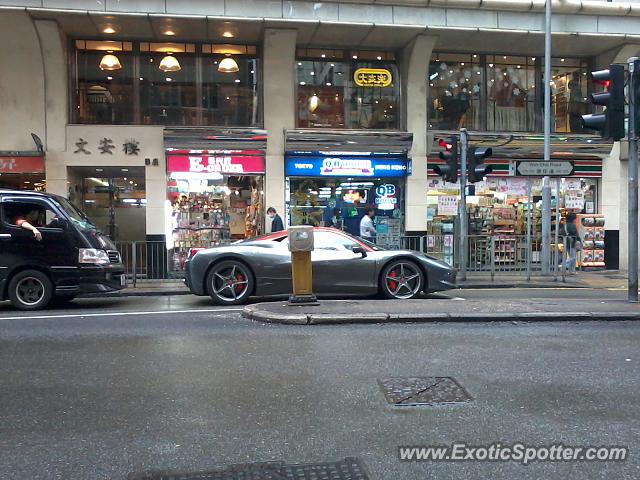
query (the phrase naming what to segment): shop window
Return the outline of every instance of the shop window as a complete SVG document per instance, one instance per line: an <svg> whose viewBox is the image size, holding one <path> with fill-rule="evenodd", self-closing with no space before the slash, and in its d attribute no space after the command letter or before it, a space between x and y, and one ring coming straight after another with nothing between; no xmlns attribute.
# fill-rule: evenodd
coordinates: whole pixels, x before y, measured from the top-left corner
<svg viewBox="0 0 640 480"><path fill-rule="evenodd" d="M553 58L552 63L552 71L551 92L552 130L556 132L569 133L584 133L589 132L582 127L581 116L591 112L591 107L588 97L587 67L586 63L577 59L563 58Z"/></svg>
<svg viewBox="0 0 640 480"><path fill-rule="evenodd" d="M77 40L76 44L75 69L76 73L73 118L74 122L86 124L131 124L133 120L133 106L134 102L133 85L133 71L134 59L131 42L93 41Z"/></svg>
<svg viewBox="0 0 640 480"><path fill-rule="evenodd" d="M536 96L536 70L534 57L496 56L486 56L487 66L487 130L494 131L511 131L515 132L535 130Z"/></svg>
<svg viewBox="0 0 640 480"><path fill-rule="evenodd" d="M449 130L457 130L463 127L472 130L479 130L481 123L481 99L483 70L479 62L479 55L457 54L440 54L430 63L429 74L429 118L430 128Z"/></svg>
<svg viewBox="0 0 640 480"><path fill-rule="evenodd" d="M202 94L203 124L208 125L245 126L254 126L259 124L258 79L258 64L255 47L248 46L216 45L203 45L203 77Z"/></svg>
<svg viewBox="0 0 640 480"><path fill-rule="evenodd" d="M297 73L297 126L304 128L392 129L399 128L399 80L397 67L391 53L353 52L313 50L298 50Z"/></svg>
<svg viewBox="0 0 640 480"><path fill-rule="evenodd" d="M141 43L140 48L140 96L142 124L181 125L197 125L197 111L195 46L191 44L155 43Z"/></svg>

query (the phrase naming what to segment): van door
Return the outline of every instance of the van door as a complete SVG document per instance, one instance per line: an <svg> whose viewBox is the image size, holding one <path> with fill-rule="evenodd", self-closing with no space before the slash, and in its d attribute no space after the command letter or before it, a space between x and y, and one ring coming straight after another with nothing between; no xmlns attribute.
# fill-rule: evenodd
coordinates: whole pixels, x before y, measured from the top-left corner
<svg viewBox="0 0 640 480"><path fill-rule="evenodd" d="M65 221L66 217L53 205L42 198L31 198L24 196L4 197L0 205L0 219L2 226L0 265L6 266L9 272L18 266L39 266L52 272L54 279L54 284L59 284L58 280L67 279L64 283L68 283L69 277L77 277L77 244L76 233L72 226ZM28 215L28 222L32 224L42 233L42 240L37 240L32 231L24 229L16 224L21 219L25 220Z"/></svg>

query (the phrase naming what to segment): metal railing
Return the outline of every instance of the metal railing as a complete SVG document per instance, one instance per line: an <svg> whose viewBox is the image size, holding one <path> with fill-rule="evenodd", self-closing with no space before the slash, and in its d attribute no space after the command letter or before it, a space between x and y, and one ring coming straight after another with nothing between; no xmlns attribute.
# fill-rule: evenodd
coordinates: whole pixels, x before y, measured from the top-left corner
<svg viewBox="0 0 640 480"><path fill-rule="evenodd" d="M532 274L541 272L541 245L539 240L529 238L525 235L497 235L469 235L466 271L473 273L488 273L493 281L496 274L508 274L523 275L530 279ZM430 255L460 269L459 237L455 237L451 234L443 235L418 235L401 237L401 247L405 249L414 250ZM550 245L552 266L551 271L556 280L560 274L564 282L568 272L565 266L570 251L568 237L561 237L558 246L554 244Z"/></svg>

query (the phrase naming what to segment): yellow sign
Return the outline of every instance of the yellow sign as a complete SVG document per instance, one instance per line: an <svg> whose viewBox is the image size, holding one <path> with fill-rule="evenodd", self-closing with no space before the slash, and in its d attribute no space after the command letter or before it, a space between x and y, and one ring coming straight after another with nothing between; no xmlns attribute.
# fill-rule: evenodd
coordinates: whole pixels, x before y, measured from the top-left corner
<svg viewBox="0 0 640 480"><path fill-rule="evenodd" d="M392 82L392 75L390 71L385 69L360 68L355 71L354 80L356 84L361 87L388 87Z"/></svg>

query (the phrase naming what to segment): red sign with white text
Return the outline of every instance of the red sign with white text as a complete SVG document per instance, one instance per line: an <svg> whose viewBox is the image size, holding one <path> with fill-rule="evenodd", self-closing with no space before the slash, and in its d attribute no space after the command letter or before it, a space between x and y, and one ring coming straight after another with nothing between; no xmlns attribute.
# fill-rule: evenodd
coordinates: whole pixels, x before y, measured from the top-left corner
<svg viewBox="0 0 640 480"><path fill-rule="evenodd" d="M0 156L0 173L44 173L45 171L44 157L40 156Z"/></svg>
<svg viewBox="0 0 640 480"><path fill-rule="evenodd" d="M168 155L167 160L167 172L217 173L230 175L264 174L265 170L264 165L264 157L252 155L238 155L222 153L214 154L198 154Z"/></svg>

